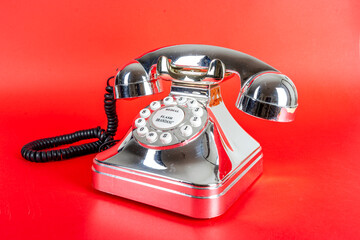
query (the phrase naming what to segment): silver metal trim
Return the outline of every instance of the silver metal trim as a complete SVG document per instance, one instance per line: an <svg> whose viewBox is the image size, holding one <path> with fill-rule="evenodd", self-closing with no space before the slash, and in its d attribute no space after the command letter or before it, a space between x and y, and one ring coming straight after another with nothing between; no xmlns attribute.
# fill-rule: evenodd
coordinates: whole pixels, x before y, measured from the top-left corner
<svg viewBox="0 0 360 240"><path fill-rule="evenodd" d="M219 194L203 197L187 194L182 192L169 189L151 184L146 183L118 176L110 174L97 171L92 165L92 170L97 173L100 174L125 181L130 182L148 187L157 189L163 191L169 192L175 194L181 195L186 197L202 199L211 199L218 198L226 194L243 176L261 159L263 155L260 155L257 159L246 168L232 183L220 193Z"/></svg>
<svg viewBox="0 0 360 240"><path fill-rule="evenodd" d="M160 56L158 59L156 67L157 75L160 77L164 75L168 75L173 79L185 81L190 81L197 82L205 79L206 78L210 78L214 79L219 80L223 79L226 71L224 63L218 59L213 59L209 64L208 68L200 67L196 67L187 65L185 66L172 64L172 61L165 56Z"/></svg>
<svg viewBox="0 0 360 240"><path fill-rule="evenodd" d="M202 190L205 188L208 190L212 190L220 188L232 177L238 173L245 165L249 163L251 159L252 159L262 150L260 146L259 148L252 153L247 159L243 161L243 163L236 167L232 173L230 174L220 182L218 184L214 184L206 186L200 186L183 182L182 182L168 178L164 176L161 176L161 178L152 176L150 175L142 174L142 171L131 169L123 166L119 167L116 167L112 165L102 163L102 161L100 161L95 158L94 160L94 164L122 172L128 173L146 178L152 179L171 184L189 188L192 189L198 189ZM262 154L259 156L261 157L264 155Z"/></svg>

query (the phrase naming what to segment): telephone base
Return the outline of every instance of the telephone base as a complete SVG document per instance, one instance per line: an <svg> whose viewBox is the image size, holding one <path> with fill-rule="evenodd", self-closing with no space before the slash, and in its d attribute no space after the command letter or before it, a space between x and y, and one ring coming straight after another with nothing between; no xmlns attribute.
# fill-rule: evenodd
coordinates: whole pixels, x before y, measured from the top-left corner
<svg viewBox="0 0 360 240"><path fill-rule="evenodd" d="M176 177L173 172L182 168L180 165L175 165L176 170L166 169L159 169L156 171L152 168L147 168L137 163L135 159L128 162L122 153L127 149L117 150L122 147L116 146L97 155L93 163L93 186L98 190L147 204L195 218L206 219L216 217L227 211L231 206L252 183L261 175L263 168L262 152L260 146L253 151L235 166L222 179L218 177L215 179L214 171L206 165L213 166L207 162L202 163L205 165L199 165L199 160L186 162L182 171L182 177ZM133 138L128 141L125 145L131 145ZM191 183L187 177L190 176L193 180ZM199 172L200 168L205 174ZM180 160L177 164L182 164ZM128 136L132 136L130 132ZM197 178L193 176L197 174Z"/></svg>
<svg viewBox="0 0 360 240"><path fill-rule="evenodd" d="M140 110L149 115L146 121L149 129L160 136L172 135L173 139L168 145L161 142L157 144L149 144L147 137L141 137L139 130L144 130L146 126L138 127L132 126L122 140L110 149L100 153L95 157L93 165L93 184L96 189L116 195L196 218L211 218L223 214L256 179L262 172L262 150L259 144L240 127L230 114L222 101L214 106L204 108L202 118L198 117L204 124L197 127L193 126L193 137L185 138L180 131L182 127L162 131L151 125L157 122L156 114L161 113L162 118L176 120L174 113L170 114L164 111L185 112L184 116L190 115L191 111L182 110L181 106L175 107L161 107L151 115L149 109ZM183 126L191 126L186 123L186 116ZM181 139L180 143L174 140ZM199 101L198 106L202 105Z"/></svg>

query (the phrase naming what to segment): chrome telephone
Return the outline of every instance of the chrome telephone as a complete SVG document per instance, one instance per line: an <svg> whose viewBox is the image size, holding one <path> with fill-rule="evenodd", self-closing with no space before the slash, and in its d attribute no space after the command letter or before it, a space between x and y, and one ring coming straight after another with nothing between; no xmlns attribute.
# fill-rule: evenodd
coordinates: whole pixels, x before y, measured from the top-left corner
<svg viewBox="0 0 360 240"><path fill-rule="evenodd" d="M138 113L126 135L116 144L112 138L116 129L117 119L106 106L107 101L111 101L110 97L104 102L110 122L107 130L98 130L88 135L99 137L96 147L108 143L112 146L96 155L93 162L93 184L96 189L196 218L211 218L223 214L233 203L262 173L262 153L260 145L242 129L227 109L227 104L236 104L237 108L252 116L273 121L286 122L293 120L298 98L296 88L290 79L262 61L240 52L220 47L201 45L180 45L162 48L148 53L134 60L121 69L116 76L114 90L116 99L134 98L163 92L162 81L172 81L170 96L152 102ZM67 156L64 150L64 156L60 157L61 152L51 154L39 150L63 144L67 135L62 135L63 141L58 141L57 145L34 142L24 146L22 152L24 157L30 160L43 159L50 160L53 155L59 160ZM226 81L232 81L236 84L240 84L241 89L236 103L225 103L222 94L221 84ZM107 88L109 96L112 91Z"/></svg>

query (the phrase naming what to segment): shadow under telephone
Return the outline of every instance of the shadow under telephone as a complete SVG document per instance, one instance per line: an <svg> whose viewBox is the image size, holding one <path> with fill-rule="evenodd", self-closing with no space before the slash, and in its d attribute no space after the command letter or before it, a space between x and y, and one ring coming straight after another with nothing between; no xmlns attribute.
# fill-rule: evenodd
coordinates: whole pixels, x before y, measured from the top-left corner
<svg viewBox="0 0 360 240"><path fill-rule="evenodd" d="M219 47L204 45L179 45L156 49L134 60L121 69L116 76L114 89L107 81L105 100L105 110L108 120L108 125L106 130L99 127L56 137L37 140L25 145L22 150L23 157L31 161L40 162L65 159L90 153L97 152L99 148L107 148L95 156L92 167L94 187L99 190L196 218L210 218L218 216L225 212L232 204L262 173L262 153L260 145L240 127L228 110L222 96L221 82L231 81L242 86L236 104L237 108L252 116L273 121L286 122L293 120L298 98L295 86L290 79L262 61L238 51ZM170 96L152 102L146 107L140 110L129 130L120 141L113 140L118 124L115 99L134 98L163 92L162 81L172 81ZM43 150L89 138L98 138L98 141L57 150Z"/></svg>

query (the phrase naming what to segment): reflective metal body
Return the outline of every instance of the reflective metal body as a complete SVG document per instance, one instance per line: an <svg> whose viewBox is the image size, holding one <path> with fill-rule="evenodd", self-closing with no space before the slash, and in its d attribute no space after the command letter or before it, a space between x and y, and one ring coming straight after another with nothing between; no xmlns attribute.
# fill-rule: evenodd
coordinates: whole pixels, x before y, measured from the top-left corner
<svg viewBox="0 0 360 240"><path fill-rule="evenodd" d="M160 147L146 146L135 138L136 131L131 129L119 144L112 148L97 155L93 165L93 184L96 189L175 212L196 218L210 218L218 216L224 213L257 178L262 172L262 153L260 145L243 130L231 116L223 102L210 108L208 100L207 109L209 117L204 130L195 138L186 144L164 149Z"/></svg>
<svg viewBox="0 0 360 240"><path fill-rule="evenodd" d="M103 191L196 218L210 218L223 214L241 194L255 181L262 171L262 154L260 145L242 129L228 111L222 97L221 81L233 81L235 85L241 83L241 89L236 105L240 110L257 117L277 121L291 121L297 106L297 91L291 80L270 66L248 55L232 50L213 46L195 45L179 45L160 49L146 54L124 67L116 77L116 98L129 98L152 94L161 91L161 80L173 81L170 96L184 96L194 98L206 107L206 126L190 140L168 146L147 144L137 136L134 127L130 128L125 137L114 147L97 155L93 163L94 187Z"/></svg>

